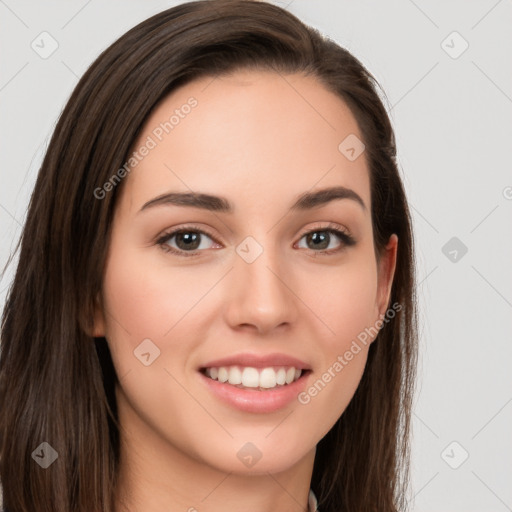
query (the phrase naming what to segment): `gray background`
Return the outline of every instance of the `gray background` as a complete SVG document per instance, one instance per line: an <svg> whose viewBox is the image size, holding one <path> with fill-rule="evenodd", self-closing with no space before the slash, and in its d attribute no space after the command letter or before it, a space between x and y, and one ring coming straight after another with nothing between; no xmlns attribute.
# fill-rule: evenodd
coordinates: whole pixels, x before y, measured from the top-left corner
<svg viewBox="0 0 512 512"><path fill-rule="evenodd" d="M297 0L276 2L351 50L379 80L387 94L390 114L396 131L400 164L413 213L417 246L421 333L420 379L414 414L412 509L416 512L439 511L490 512L512 510L512 391L511 379L512 245L512 176L509 157L512 140L512 75L510 67L512 51L512 3L508 0L431 2L416 0L371 1ZM37 171L59 114L78 79L97 55L133 25L178 2L163 1L105 0L72 1L0 0L0 155L0 266L4 265L20 232ZM46 30L58 44L57 50L45 60L31 46L33 40L39 51L51 49L51 38L39 35ZM0 283L0 306L2 308L12 273L12 266Z"/></svg>

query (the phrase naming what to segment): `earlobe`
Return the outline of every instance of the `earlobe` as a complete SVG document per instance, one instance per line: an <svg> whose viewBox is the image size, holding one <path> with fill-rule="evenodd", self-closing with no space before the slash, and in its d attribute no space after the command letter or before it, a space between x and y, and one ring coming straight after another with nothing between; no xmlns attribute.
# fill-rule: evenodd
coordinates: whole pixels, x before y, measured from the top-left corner
<svg viewBox="0 0 512 512"><path fill-rule="evenodd" d="M392 234L389 239L388 243L384 249L381 255L378 266L378 282L377 305L379 315L385 315L389 303L393 281L395 273L398 245L398 238L396 234Z"/></svg>
<svg viewBox="0 0 512 512"><path fill-rule="evenodd" d="M102 302L100 294L98 294L95 299L94 304L94 313L93 320L92 329L90 332L86 333L92 337L105 337L105 324L103 310Z"/></svg>

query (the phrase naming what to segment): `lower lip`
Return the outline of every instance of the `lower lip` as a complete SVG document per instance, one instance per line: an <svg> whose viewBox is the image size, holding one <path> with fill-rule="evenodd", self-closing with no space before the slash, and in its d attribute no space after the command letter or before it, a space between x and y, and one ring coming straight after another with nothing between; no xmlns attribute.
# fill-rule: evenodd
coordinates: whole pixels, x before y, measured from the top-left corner
<svg viewBox="0 0 512 512"><path fill-rule="evenodd" d="M212 392L222 401L242 411L254 413L270 413L283 408L292 402L305 387L310 372L309 371L302 374L299 379L290 384L269 389L263 391L239 388L227 383L223 383L212 379L199 372L200 377Z"/></svg>

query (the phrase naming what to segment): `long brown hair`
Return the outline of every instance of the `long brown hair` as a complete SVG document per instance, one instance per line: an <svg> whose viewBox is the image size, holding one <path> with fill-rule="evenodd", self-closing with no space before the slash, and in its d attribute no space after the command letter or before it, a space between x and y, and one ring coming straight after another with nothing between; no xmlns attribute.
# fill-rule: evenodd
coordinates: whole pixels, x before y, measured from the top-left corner
<svg viewBox="0 0 512 512"><path fill-rule="evenodd" d="M119 431L114 391L117 380L105 338L90 338L95 299L102 287L102 277L113 213L122 182L100 200L94 194L124 163L148 116L159 102L175 88L201 76L213 76L244 68L272 70L279 73L298 72L311 75L346 102L357 120L364 139L370 175L373 232L377 258L392 233L399 235L397 262L390 303L402 305L395 318L384 326L370 349L364 374L353 399L338 421L318 444L311 484L322 512L392 512L406 508L405 492L408 481L409 430L417 352L417 332L413 246L410 215L397 165L394 134L375 79L354 56L283 9L266 2L246 0L214 0L185 3L162 12L137 25L104 51L92 64L76 86L59 119L43 161L29 205L28 215L18 246L19 260L3 313L0 352L0 470L5 512L113 512L119 457ZM34 462L33 452L45 441L58 453L58 460L44 470Z"/></svg>

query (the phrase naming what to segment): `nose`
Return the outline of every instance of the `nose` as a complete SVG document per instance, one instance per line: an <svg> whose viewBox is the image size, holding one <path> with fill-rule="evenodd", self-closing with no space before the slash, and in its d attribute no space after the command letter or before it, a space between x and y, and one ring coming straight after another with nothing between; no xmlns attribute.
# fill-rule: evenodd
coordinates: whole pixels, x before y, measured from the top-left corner
<svg viewBox="0 0 512 512"><path fill-rule="evenodd" d="M234 329L239 329L251 330L260 334L267 334L276 329L289 328L296 320L298 316L298 301L290 269L286 267L282 257L269 250L264 250L254 261L250 262L238 254L235 255L234 267L230 274L227 293L228 298L228 307L224 310L228 324Z"/></svg>

